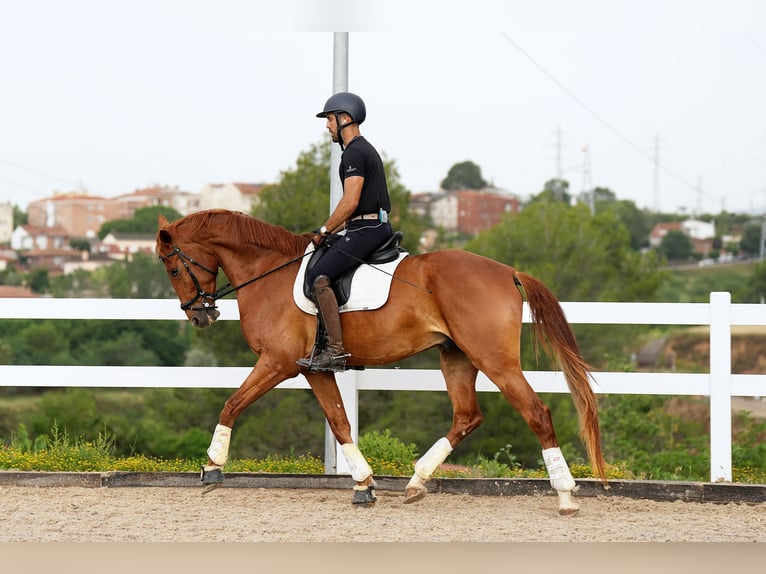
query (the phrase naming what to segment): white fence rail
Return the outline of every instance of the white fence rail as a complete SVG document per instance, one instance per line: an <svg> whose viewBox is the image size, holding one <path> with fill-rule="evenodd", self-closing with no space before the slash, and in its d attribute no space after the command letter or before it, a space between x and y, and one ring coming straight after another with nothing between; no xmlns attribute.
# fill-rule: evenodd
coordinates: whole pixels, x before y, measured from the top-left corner
<svg viewBox="0 0 766 574"><path fill-rule="evenodd" d="M710 400L710 480L715 481L732 481L731 396L766 396L766 375L744 375L731 373L731 327L742 325L766 326L766 305L731 304L729 293L711 293L709 303L603 303L562 302L562 306L571 324L705 325L710 327L710 364L706 373L650 373L594 372L594 392L601 394L643 394L708 396ZM57 387L100 387L237 388L251 369L247 367L137 367L0 365L0 386ZM184 320L177 300L125 299L3 299L0 321L8 319ZM348 371L337 376L355 438L358 438L358 391L383 390L445 391L446 387L439 370L371 369L363 371ZM563 374L555 371L524 371L536 392L569 393ZM238 320L239 316L235 300L221 300L219 306L222 320ZM278 389L310 388L302 376L283 382ZM480 372L476 389L482 392L496 392L497 388ZM335 452L329 451L326 456L335 455L337 472L349 472L336 444ZM528 309L525 304L524 321L529 322Z"/></svg>

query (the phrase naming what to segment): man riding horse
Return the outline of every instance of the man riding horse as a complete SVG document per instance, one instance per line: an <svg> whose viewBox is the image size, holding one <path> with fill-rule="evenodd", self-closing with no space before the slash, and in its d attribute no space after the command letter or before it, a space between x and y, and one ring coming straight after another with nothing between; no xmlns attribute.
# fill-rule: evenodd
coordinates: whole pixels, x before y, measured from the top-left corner
<svg viewBox="0 0 766 574"><path fill-rule="evenodd" d="M366 107L360 96L347 92L339 92L330 97L317 117L326 118L326 125L333 141L338 143L343 151L340 161L339 174L343 188L343 195L336 207L324 224L314 235L313 242L316 247L327 244L331 247L309 271L308 282L311 286L311 296L315 303L327 334L327 346L316 355L312 353L296 362L311 372L345 370L347 354L344 348L338 304L332 285L348 270L356 265L393 235L388 218L391 206L382 159L376 150L360 133L359 125L366 119ZM341 235L327 241L332 234Z"/></svg>

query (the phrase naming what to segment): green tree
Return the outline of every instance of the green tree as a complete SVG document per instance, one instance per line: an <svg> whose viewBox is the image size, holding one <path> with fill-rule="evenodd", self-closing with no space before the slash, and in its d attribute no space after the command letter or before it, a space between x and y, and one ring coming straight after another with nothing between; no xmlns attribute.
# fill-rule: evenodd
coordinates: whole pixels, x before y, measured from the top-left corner
<svg viewBox="0 0 766 574"><path fill-rule="evenodd" d="M685 261L691 259L694 252L694 248L691 240L687 234L679 230L670 230L662 239L658 250L670 261Z"/></svg>
<svg viewBox="0 0 766 574"><path fill-rule="evenodd" d="M596 188L595 208L597 213L604 211L612 212L628 231L630 238L630 245L632 249L637 250L648 246L649 241L649 237L652 227L646 213L638 208L633 201L625 200L617 200L613 193L609 190L602 188Z"/></svg>
<svg viewBox="0 0 766 574"><path fill-rule="evenodd" d="M754 269L747 281L744 290L740 295L742 303L764 303L766 300L766 262L760 262Z"/></svg>
<svg viewBox="0 0 766 574"><path fill-rule="evenodd" d="M17 226L26 224L28 221L28 217L27 212L23 211L19 206L15 205L13 207L13 224L14 230Z"/></svg>
<svg viewBox="0 0 766 574"><path fill-rule="evenodd" d="M330 155L332 142L327 142L312 145L310 149L300 154L294 169L283 171L277 184L263 188L260 197L260 203L253 210L254 216L265 221L282 226L296 233L304 233L319 227L330 213ZM392 207L391 214L391 222L394 229L404 231L404 247L411 251L416 250L425 223L417 216L409 211L409 192L401 182L399 173L395 163L384 156L383 160Z"/></svg>
<svg viewBox="0 0 766 574"><path fill-rule="evenodd" d="M312 145L309 150L299 153L294 169L282 171L278 183L264 188L261 192L259 204L253 208L253 216L268 222L282 226L295 233L304 233L319 227L329 214L330 196L330 158L331 150L330 143Z"/></svg>
<svg viewBox="0 0 766 574"><path fill-rule="evenodd" d="M759 255L761 248L761 238L762 236L760 224L756 225L751 224L746 226L744 228L740 242L740 250L744 253L751 255Z"/></svg>
<svg viewBox="0 0 766 574"><path fill-rule="evenodd" d="M537 195L531 198L530 203L555 201L570 205L572 200L572 196L569 192L569 182L565 180L554 178L546 182L542 191Z"/></svg>
<svg viewBox="0 0 766 574"><path fill-rule="evenodd" d="M30 271L28 274L27 280L31 290L35 293L41 294L46 292L49 286L49 273L47 268L38 268Z"/></svg>
<svg viewBox="0 0 766 574"><path fill-rule="evenodd" d="M97 275L108 287L109 296L113 298L175 298L176 295L171 286L163 266L158 264L155 257L147 253L135 253L130 261L118 261L97 270Z"/></svg>
<svg viewBox="0 0 766 574"><path fill-rule="evenodd" d="M137 234L155 234L157 230L157 225L158 215L162 214L170 221L183 217L177 210L171 207L161 206L150 206L136 209L133 218L112 220L105 222L101 227L98 233L99 238L102 239L110 233Z"/></svg>
<svg viewBox="0 0 766 574"><path fill-rule="evenodd" d="M480 190L488 186L488 183L483 179L480 167L472 161L464 161L453 165L449 170L446 178L441 182L440 187L445 190L457 190L461 189Z"/></svg>
<svg viewBox="0 0 766 574"><path fill-rule="evenodd" d="M631 249L629 232L612 211L604 211L592 217L586 205L570 207L561 201L538 199L520 212L507 214L498 225L481 233L466 245L466 249L529 272L544 281L557 295L560 300L579 301L648 301L653 299L659 284L658 261L651 255L644 256Z"/></svg>

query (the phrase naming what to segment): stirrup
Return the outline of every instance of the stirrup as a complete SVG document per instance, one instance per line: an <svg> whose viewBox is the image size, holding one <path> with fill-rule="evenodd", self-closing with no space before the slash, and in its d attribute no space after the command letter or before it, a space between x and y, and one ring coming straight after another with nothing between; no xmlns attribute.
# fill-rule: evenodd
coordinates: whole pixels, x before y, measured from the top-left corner
<svg viewBox="0 0 766 574"><path fill-rule="evenodd" d="M345 353L335 356L331 355L329 349L323 349L320 353L315 355L313 351L311 355L296 361L299 366L307 368L309 372L341 372L346 370L346 360L351 354Z"/></svg>

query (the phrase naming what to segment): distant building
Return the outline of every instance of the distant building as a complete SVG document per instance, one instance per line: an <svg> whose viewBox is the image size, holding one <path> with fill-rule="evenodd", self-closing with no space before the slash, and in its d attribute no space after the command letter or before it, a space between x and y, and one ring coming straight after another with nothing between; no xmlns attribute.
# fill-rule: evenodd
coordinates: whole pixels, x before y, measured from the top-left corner
<svg viewBox="0 0 766 574"><path fill-rule="evenodd" d="M109 233L103 239L99 247L99 252L107 255L113 259L130 259L133 254L138 253L154 253L156 241L155 235Z"/></svg>
<svg viewBox="0 0 766 574"><path fill-rule="evenodd" d="M27 224L17 226L12 235L11 240L11 248L17 251L26 251L60 249L65 249L68 245L68 239L69 235L65 229L59 226L46 227Z"/></svg>
<svg viewBox="0 0 766 574"><path fill-rule="evenodd" d="M520 211L520 200L515 196L488 188L484 190L466 190L427 192L411 195L410 209L421 216L428 217L434 226L465 235L476 235L481 231L498 224L505 213Z"/></svg>
<svg viewBox="0 0 766 574"><path fill-rule="evenodd" d="M0 285L0 298L29 298L38 297L40 296L32 292L28 286L20 286Z"/></svg>
<svg viewBox="0 0 766 574"><path fill-rule="evenodd" d="M505 214L520 211L520 203L518 198L506 194L484 191L470 191L465 190L454 192L458 199L458 232L465 235L476 235L481 231L497 225Z"/></svg>
<svg viewBox="0 0 766 574"><path fill-rule="evenodd" d="M200 195L188 192L182 191L177 187L159 186L155 186L136 190L129 194L122 195L112 200L119 205L118 215L115 219L132 219L136 210L142 208L159 206L172 208L185 216L200 209Z"/></svg>
<svg viewBox="0 0 766 574"><path fill-rule="evenodd" d="M18 256L15 250L9 249L0 249L0 271L4 271L8 269L9 265L15 265L18 260Z"/></svg>
<svg viewBox="0 0 766 574"><path fill-rule="evenodd" d="M114 200L81 192L57 193L52 196L32 202L28 205L27 212L29 224L37 228L55 228L64 229L69 237L95 238L103 222L119 217L119 206Z"/></svg>
<svg viewBox="0 0 766 574"><path fill-rule="evenodd" d="M9 203L0 203L0 244L5 244L9 243L13 232L13 204Z"/></svg>
<svg viewBox="0 0 766 574"><path fill-rule="evenodd" d="M30 203L27 210L29 223L37 227L60 227L66 230L70 237L94 239L105 222L112 220L133 218L136 210L143 207L162 206L170 207L185 215L199 210L200 195L182 191L175 187L156 186L137 190L115 198L109 198L94 196L81 192L57 193L50 197Z"/></svg>
<svg viewBox="0 0 766 574"><path fill-rule="evenodd" d="M55 275L63 273L66 262L78 262L82 260L82 252L71 249L61 248L49 248L25 252L24 257L28 269L47 269L51 275Z"/></svg>
<svg viewBox="0 0 766 574"><path fill-rule="evenodd" d="M715 237L715 224L697 220L690 219L682 222L665 222L656 224L650 233L649 242L651 247L657 247L661 244L664 237L671 231L680 231L686 234L690 239L693 245L695 253L698 253L707 256L713 248L713 241Z"/></svg>
<svg viewBox="0 0 766 574"><path fill-rule="evenodd" d="M220 184L209 184L203 187L200 193L198 210L219 209L225 209L250 214L252 210L260 201L260 193L267 184L235 183L222 183Z"/></svg>

